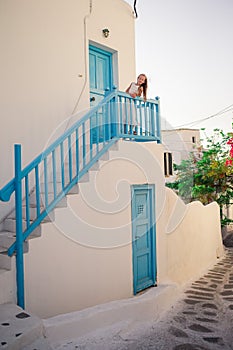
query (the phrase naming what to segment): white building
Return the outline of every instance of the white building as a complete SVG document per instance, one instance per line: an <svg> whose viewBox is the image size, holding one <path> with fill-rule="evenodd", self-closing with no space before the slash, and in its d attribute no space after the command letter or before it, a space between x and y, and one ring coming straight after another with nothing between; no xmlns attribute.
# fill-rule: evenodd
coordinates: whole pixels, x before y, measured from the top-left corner
<svg viewBox="0 0 233 350"><path fill-rule="evenodd" d="M164 184L163 161L164 147L155 141L147 142L129 142L116 137L112 139L103 137L102 143L110 146L108 151L102 152L98 162L91 163L92 151L101 152L91 140L89 146L90 168L86 177L82 177L77 187L73 180L73 173L81 156L83 168L86 161L86 124L82 124L82 135L73 141L73 135L69 134L63 143L58 144L59 157L65 162L61 162L61 176L59 184L67 189L67 197L57 198L56 151L49 152L53 171L52 182L48 182L46 174L48 145L80 122L94 111L99 118L101 113L94 108L90 111L92 104L99 104L108 88L112 94L115 86L122 92L136 78L135 63L134 23L135 17L132 8L122 0L81 0L77 1L55 0L4 0L0 2L1 70L1 99L0 158L1 166L0 187L0 197L5 200L10 191L14 191L19 182L14 179L9 182L14 176L13 144L21 143L23 148L22 167L30 163L33 173L28 176L22 172L25 199L18 210L24 219L21 223L23 230L29 229L41 214L40 201L43 193L42 205L49 209L47 203L52 195L56 200L56 207L32 233L29 237L35 237L24 243L24 267L25 305L28 310L44 318L61 313L77 310L113 300L132 297L139 291L152 285L175 283L180 285L197 276L223 254L217 203L204 207L198 201L187 206ZM0 303L16 302L16 272L15 257L10 258L6 252L14 235L15 221L14 204L13 200L9 202L0 202ZM155 108L158 121L158 101L148 101ZM35 179L32 184L37 190L31 194L31 175ZM72 186L64 187L67 175ZM116 104L110 104L106 97L106 104L111 110ZM68 160L69 168L68 173L63 172ZM78 152L73 160L73 145ZM8 182L8 191L1 189ZM78 148L77 140L82 142L82 148ZM41 160L40 166L34 165Z"/></svg>
<svg viewBox="0 0 233 350"><path fill-rule="evenodd" d="M198 129L180 128L182 129L162 130L163 144L167 152L172 152L173 158L173 162L179 165L183 159L188 159L190 152L194 152L200 144L200 130Z"/></svg>
<svg viewBox="0 0 233 350"><path fill-rule="evenodd" d="M200 134L200 129L180 128L182 129L162 130L162 140L164 147L165 151L164 156L164 171L166 179L166 182L173 182L176 178L173 169L173 164L179 165L182 160L187 160L191 152L198 152L201 145ZM231 220L233 217L233 206L230 205L223 209L223 213ZM233 223L226 226L226 231L232 231Z"/></svg>

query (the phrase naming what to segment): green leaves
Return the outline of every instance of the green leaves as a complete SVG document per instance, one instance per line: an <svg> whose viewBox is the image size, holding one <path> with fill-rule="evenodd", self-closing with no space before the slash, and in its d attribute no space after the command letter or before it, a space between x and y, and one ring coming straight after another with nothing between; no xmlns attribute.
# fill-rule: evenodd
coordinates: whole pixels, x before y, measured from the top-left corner
<svg viewBox="0 0 233 350"><path fill-rule="evenodd" d="M193 152L191 152L188 159L182 161L180 165L174 164L174 170L176 173L176 180L172 185L171 182L168 186L178 191L178 193L186 203L190 202L194 200L198 200L205 204L215 201L219 204L222 222L222 226L229 222L229 219L222 214L222 208L233 203L233 166L230 166L231 162L227 162L230 153L231 141L233 134L231 133L224 134L223 130L215 129L213 135L206 139L206 148L200 147Z"/></svg>

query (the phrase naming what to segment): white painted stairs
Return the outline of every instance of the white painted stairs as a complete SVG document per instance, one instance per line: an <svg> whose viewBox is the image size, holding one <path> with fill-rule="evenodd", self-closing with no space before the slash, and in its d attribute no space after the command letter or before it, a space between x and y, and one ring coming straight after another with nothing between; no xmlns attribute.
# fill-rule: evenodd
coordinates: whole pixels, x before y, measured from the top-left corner
<svg viewBox="0 0 233 350"><path fill-rule="evenodd" d="M8 271L11 271L13 267L13 263L12 258L7 255L8 248L14 243L16 236L16 228L15 230L16 223L15 216L15 212L11 212L5 219L1 225L0 230L0 287L2 284L2 275ZM35 219L37 215L36 212L36 196L34 191L30 195L30 218ZM41 236L41 226L39 226L29 235L28 239L32 239L36 238ZM41 224L45 224L54 220L55 216L54 210L47 215ZM67 198L65 197L57 204L56 208L61 208L67 206ZM75 185L69 192L67 195L78 194L79 190L78 185ZM48 185L48 196L49 198L53 196L53 184L50 182ZM23 206L23 230L26 226L26 206ZM89 181L89 173L87 172L81 179L79 182L81 183ZM92 167L89 171L97 171L99 167L99 161L97 161ZM100 161L105 161L109 159L108 151L101 157ZM41 210L43 210L43 182L40 185L42 195L41 200ZM24 241L24 253L28 253L28 240ZM5 302L12 301L11 299L3 301L1 298L1 291L0 293L0 304ZM61 182L57 182L57 188L61 187ZM116 146L112 145L111 150L116 149Z"/></svg>
<svg viewBox="0 0 233 350"><path fill-rule="evenodd" d="M14 304L7 304L9 303L0 305L0 350L30 350L36 349L39 350L52 350L52 348L47 341L44 336L44 328L42 320L36 316L31 314Z"/></svg>
<svg viewBox="0 0 233 350"><path fill-rule="evenodd" d="M43 325L41 320L37 317L30 314L16 305L16 283L15 254L11 258L7 254L8 248L14 243L16 235L15 232L15 215L12 211L0 226L0 350L10 349L12 350L23 349L28 350L32 349L43 350L52 349L43 337ZM43 225L54 220L56 208L55 208L32 233L27 239L34 239L41 236L41 225ZM31 216L36 218L35 193L32 192L30 196L30 210ZM92 167L89 171L98 171L100 161L107 161L109 158L109 154L107 151ZM58 203L57 208L65 207L67 204L67 197L65 197ZM79 190L78 185L75 185L67 195L78 194ZM89 182L89 173L87 172L79 182ZM23 228L26 224L26 211L24 205L23 210ZM29 248L28 240L24 242L24 253L27 253ZM52 195L53 187L51 182L48 186L49 196ZM119 147L115 143L109 150L115 150ZM43 199L41 202L41 206L43 209Z"/></svg>

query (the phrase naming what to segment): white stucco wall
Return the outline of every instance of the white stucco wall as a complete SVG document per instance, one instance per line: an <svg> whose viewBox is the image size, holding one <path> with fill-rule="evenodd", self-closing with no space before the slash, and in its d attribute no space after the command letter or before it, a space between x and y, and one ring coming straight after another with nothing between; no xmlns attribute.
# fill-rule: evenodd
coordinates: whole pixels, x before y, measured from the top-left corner
<svg viewBox="0 0 233 350"><path fill-rule="evenodd" d="M187 159L189 155L189 153L195 151L196 149L200 144L200 130L198 129L173 129L171 130L162 130L162 139L163 145L164 145L167 152L171 152L173 156L173 162L177 164L181 164L180 163L183 159ZM195 138L195 142L191 142L193 137Z"/></svg>
<svg viewBox="0 0 233 350"><path fill-rule="evenodd" d="M132 250L131 207L130 184L154 183L156 190L156 202L157 280L159 284L175 283L182 284L198 276L208 267L216 262L217 257L221 256L223 252L220 229L218 206L214 203L206 207L197 202L187 206L169 189L165 188L162 169L163 153L163 146L155 143L140 143L120 141L118 150L111 151L109 160L100 163L99 171L91 172L90 181L86 183L80 184L80 192L76 195L69 196L67 208L55 209L55 222L42 225L42 237L30 240L29 251L25 257L26 308L42 317L47 317L58 314L78 310L101 303L133 296Z"/></svg>
<svg viewBox="0 0 233 350"><path fill-rule="evenodd" d="M177 195L172 190L167 188L166 191L166 204L160 221L158 221L158 259L158 283L165 283L171 281L181 284L199 277L201 273L214 263L216 259L222 256L223 250L220 220L219 206L214 202L206 206L204 206L198 201L185 205Z"/></svg>
<svg viewBox="0 0 233 350"><path fill-rule="evenodd" d="M23 165L27 164L37 155L41 153L51 138L57 136L83 113L89 108L89 85L88 46L89 42L96 44L114 53L114 84L118 85L120 90L125 90L129 82L135 79L135 58L134 17L130 5L121 0L69 0L43 0L39 1L23 0L0 0L0 37L1 47L0 70L0 104L1 108L0 149L0 161L1 167L0 188L13 178L13 145L20 142L23 146ZM8 205L0 203L0 222L9 210ZM110 31L109 38L104 38L101 30L107 27ZM69 120L75 109L76 114Z"/></svg>

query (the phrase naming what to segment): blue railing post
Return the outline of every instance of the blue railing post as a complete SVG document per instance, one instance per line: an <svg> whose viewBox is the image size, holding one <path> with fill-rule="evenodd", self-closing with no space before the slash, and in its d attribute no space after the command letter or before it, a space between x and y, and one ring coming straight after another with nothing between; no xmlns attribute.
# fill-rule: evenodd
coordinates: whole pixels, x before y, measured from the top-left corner
<svg viewBox="0 0 233 350"><path fill-rule="evenodd" d="M113 105L111 109L111 137L114 137L119 135L119 129L118 112L118 106L117 91L117 87L115 86L113 86L113 90L115 93L115 95L113 101Z"/></svg>
<svg viewBox="0 0 233 350"><path fill-rule="evenodd" d="M111 128L110 122L111 118L111 104L108 102L103 108L103 137L104 137L103 141L106 141L110 139L111 135L110 136ZM107 87L105 90L105 97L106 97L111 93L110 88Z"/></svg>
<svg viewBox="0 0 233 350"><path fill-rule="evenodd" d="M162 143L161 136L161 128L160 111L160 99L157 95L157 97L155 97L155 99L158 103L156 105L156 120L157 134L158 138L159 138L157 142L160 143Z"/></svg>
<svg viewBox="0 0 233 350"><path fill-rule="evenodd" d="M156 125L155 127L156 121L156 114L157 116L156 109L156 105L155 105L151 103L148 104L150 113L149 114L150 126L149 130L150 128L150 134L151 136L155 136L157 135L156 130Z"/></svg>
<svg viewBox="0 0 233 350"><path fill-rule="evenodd" d="M17 144L14 146L15 158L15 199L16 221L16 270L17 292L17 303L20 307L24 308L24 270L23 243L24 245L23 238L22 215L22 190L21 167L21 145Z"/></svg>

